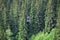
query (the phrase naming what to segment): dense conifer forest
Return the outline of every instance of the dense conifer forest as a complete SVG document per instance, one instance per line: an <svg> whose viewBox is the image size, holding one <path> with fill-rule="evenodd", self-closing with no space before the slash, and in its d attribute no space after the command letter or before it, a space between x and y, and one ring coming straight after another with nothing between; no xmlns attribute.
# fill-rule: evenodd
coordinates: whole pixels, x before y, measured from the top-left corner
<svg viewBox="0 0 60 40"><path fill-rule="evenodd" d="M60 0L0 0L0 40L60 40Z"/></svg>

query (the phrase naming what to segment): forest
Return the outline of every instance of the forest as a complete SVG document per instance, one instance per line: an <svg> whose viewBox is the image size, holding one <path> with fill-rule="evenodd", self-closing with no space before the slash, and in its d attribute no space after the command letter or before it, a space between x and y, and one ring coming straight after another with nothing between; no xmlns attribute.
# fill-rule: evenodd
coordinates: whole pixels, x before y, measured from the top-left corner
<svg viewBox="0 0 60 40"><path fill-rule="evenodd" d="M60 0L0 0L0 40L60 40Z"/></svg>

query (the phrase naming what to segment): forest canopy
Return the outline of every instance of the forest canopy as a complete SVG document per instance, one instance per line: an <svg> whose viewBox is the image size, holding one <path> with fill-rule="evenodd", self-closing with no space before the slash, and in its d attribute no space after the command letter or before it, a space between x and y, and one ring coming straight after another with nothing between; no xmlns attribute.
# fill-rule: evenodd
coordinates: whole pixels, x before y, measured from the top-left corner
<svg viewBox="0 0 60 40"><path fill-rule="evenodd" d="M60 40L60 0L0 0L0 40Z"/></svg>

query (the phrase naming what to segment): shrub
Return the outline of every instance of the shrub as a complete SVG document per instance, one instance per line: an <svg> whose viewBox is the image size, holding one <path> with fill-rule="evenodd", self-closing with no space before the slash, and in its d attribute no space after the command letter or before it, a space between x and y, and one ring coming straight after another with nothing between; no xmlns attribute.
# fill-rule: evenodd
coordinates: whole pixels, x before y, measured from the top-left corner
<svg viewBox="0 0 60 40"><path fill-rule="evenodd" d="M56 29L52 29L52 30L48 35L47 31L46 33L42 32L37 33L39 34L34 35L33 34L29 40L54 40L55 30Z"/></svg>

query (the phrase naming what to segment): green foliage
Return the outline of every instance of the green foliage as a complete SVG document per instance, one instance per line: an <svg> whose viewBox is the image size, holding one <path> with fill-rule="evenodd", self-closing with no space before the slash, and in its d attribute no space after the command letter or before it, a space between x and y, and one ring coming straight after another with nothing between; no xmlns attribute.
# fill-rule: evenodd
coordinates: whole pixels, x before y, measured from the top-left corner
<svg viewBox="0 0 60 40"><path fill-rule="evenodd" d="M56 40L60 40L60 0L0 0L0 40L28 40L26 39L31 40L54 40L52 39ZM28 14L30 17L30 25L28 25L26 21L27 19L26 20L27 16ZM55 33L55 29L52 28L56 27L56 36ZM53 29L52 31L50 30ZM47 33L50 32L49 34Z"/></svg>
<svg viewBox="0 0 60 40"><path fill-rule="evenodd" d="M12 38L10 36L13 34L10 29L8 25L8 29L6 31L6 37L8 40L12 40Z"/></svg>
<svg viewBox="0 0 60 40"><path fill-rule="evenodd" d="M54 38L55 33L55 29L53 29L48 35L47 31L46 33L42 32L37 33L39 34L34 35L33 34L29 40L53 40Z"/></svg>
<svg viewBox="0 0 60 40"><path fill-rule="evenodd" d="M56 26L57 24L56 31L55 40L60 40L60 0L58 0L57 11L57 15L58 15L57 19L57 23Z"/></svg>

